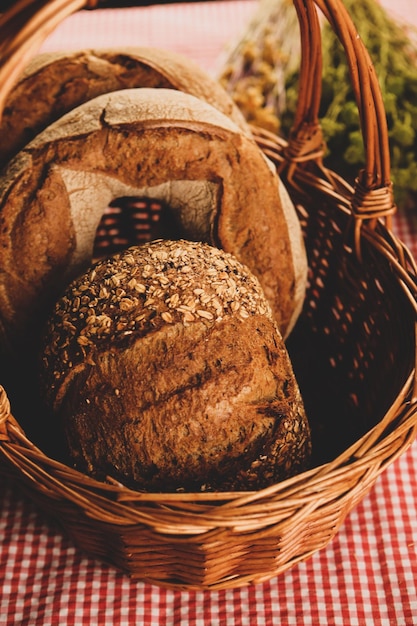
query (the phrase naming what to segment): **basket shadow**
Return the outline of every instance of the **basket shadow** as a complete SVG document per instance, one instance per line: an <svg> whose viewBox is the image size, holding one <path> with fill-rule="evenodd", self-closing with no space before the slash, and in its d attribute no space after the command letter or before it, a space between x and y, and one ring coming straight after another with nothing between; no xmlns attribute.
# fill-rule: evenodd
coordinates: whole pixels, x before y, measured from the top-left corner
<svg viewBox="0 0 417 626"><path fill-rule="evenodd" d="M312 428L314 458L313 466L333 460L379 422L395 400L413 368L414 344L410 331L414 324L414 313L400 284L395 278L389 261L364 238L362 242L362 259L358 260L351 244L353 225L349 215L332 203L326 203L321 197L319 206L304 214L303 225L309 260L309 284L302 315L288 341L288 347Z"/></svg>

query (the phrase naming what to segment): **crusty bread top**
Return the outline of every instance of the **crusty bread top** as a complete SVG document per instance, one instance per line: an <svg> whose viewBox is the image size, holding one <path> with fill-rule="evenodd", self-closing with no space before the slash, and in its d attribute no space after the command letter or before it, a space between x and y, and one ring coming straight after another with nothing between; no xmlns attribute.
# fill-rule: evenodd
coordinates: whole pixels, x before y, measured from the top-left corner
<svg viewBox="0 0 417 626"><path fill-rule="evenodd" d="M45 387L49 395L53 395L55 404L63 395L72 377L79 374L79 366L83 367L94 361L94 354L118 346L126 346L131 342L175 325L203 324L208 328L230 317L243 320L255 315L260 315L272 320L272 312L258 281L249 270L230 254L203 243L186 241L154 240L148 244L132 247L98 262L89 270L71 283L57 303L48 323L44 361L45 371L52 378Z"/></svg>
<svg viewBox="0 0 417 626"><path fill-rule="evenodd" d="M186 93L170 89L140 88L142 89L128 89L103 95L87 102L73 110L53 124L49 125L43 132L33 139L28 148L32 152L49 143L84 136L107 127L143 125L151 125L154 121L159 125L176 125L179 129L183 121L188 127L193 121L198 125L210 124L226 130L232 133L240 135L240 131L233 121L203 100Z"/></svg>
<svg viewBox="0 0 417 626"><path fill-rule="evenodd" d="M245 133L250 134L249 128L242 114L222 87L193 61L182 55L161 49L146 47L128 47L115 49L109 48L45 53L35 56L28 65L6 101L0 125L1 142L0 147L0 168L41 131L61 116L85 102L105 93L125 89L144 87L177 89L203 99L232 119Z"/></svg>

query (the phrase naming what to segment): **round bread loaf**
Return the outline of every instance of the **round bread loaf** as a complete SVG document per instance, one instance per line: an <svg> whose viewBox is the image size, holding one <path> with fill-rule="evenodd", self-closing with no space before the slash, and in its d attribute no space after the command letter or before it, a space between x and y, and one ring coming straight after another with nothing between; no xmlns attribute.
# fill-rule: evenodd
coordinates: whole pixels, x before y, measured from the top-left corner
<svg viewBox="0 0 417 626"><path fill-rule="evenodd" d="M72 455L79 469L101 478L108 475L145 490L258 489L298 472L306 466L310 452L310 432L300 393L285 346L257 279L231 255L205 244L186 241L155 240L148 245L136 246L99 262L72 283L57 304L47 325L41 362L41 385L48 405L64 425Z"/></svg>
<svg viewBox="0 0 417 626"><path fill-rule="evenodd" d="M126 196L154 198L166 202L176 226L169 237L205 241L232 253L252 270L259 279L272 308L282 334L286 336L296 320L302 306L305 290L307 265L300 227L295 211L274 169L253 140L242 133L233 122L210 105L195 97L175 90L143 88L116 92L101 96L78 107L40 133L11 163L0 179L0 325L13 352L26 351L30 335L37 336L37 325L67 283L91 264L97 227L106 208L115 198Z"/></svg>
<svg viewBox="0 0 417 626"><path fill-rule="evenodd" d="M249 128L238 108L219 83L202 70L196 63L182 55L161 49L144 47L128 47L121 49L108 48L62 52L43 53L31 60L18 82L8 96L0 122L0 169L40 132L64 114L83 103L105 93L126 89L142 87L175 89L189 93L206 101L226 115L231 117L240 128L250 134Z"/></svg>

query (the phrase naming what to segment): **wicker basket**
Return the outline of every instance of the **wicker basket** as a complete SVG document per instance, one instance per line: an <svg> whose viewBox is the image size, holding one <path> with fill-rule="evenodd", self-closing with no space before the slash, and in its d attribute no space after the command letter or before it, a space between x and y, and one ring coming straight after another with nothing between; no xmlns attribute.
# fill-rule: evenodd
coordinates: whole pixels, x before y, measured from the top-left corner
<svg viewBox="0 0 417 626"><path fill-rule="evenodd" d="M323 548L334 536L350 510L367 494L382 471L408 448L417 435L416 322L416 268L409 252L391 231L390 222L393 207L385 114L372 65L340 0L294 0L300 23L302 54L299 106L289 143L254 129L260 147L274 160L298 208L309 256L310 280L303 314L288 344L313 429L314 463L311 470L256 493L142 494L115 483L103 484L83 475L63 463L53 460L31 442L16 419L11 416L8 395L3 389L0 398L0 475L13 481L44 510L59 520L80 549L112 564L133 577L167 587L186 589L224 589L267 580ZM328 17L345 48L361 116L367 164L354 189L340 177L322 166L323 144L317 118L320 95L321 51L317 7ZM0 67L0 107L26 61L61 20L70 13L93 3L81 0L19 1L0 20L2 63Z"/></svg>

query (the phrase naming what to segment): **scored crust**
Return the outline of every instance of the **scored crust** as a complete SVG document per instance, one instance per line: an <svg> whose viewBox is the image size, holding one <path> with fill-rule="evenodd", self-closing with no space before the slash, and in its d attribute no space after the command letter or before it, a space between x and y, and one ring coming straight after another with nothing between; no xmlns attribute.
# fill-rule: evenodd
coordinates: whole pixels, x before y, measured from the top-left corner
<svg viewBox="0 0 417 626"><path fill-rule="evenodd" d="M98 263L71 284L56 306L47 326L41 360L42 388L56 418L62 420L72 455L79 469L103 478L108 475L146 490L258 489L298 472L308 464L311 444L309 428L302 401L287 352L259 283L233 256L202 243L163 240L131 248Z"/></svg>
<svg viewBox="0 0 417 626"><path fill-rule="evenodd" d="M8 96L0 122L0 133L2 140L0 147L0 168L41 131L64 114L83 103L105 93L126 89L142 87L175 89L189 93L206 101L232 119L245 132L250 134L249 128L238 108L219 83L202 70L195 62L180 54L158 48L142 47L126 47L83 50L68 52L54 52L39 54L31 60L18 82Z"/></svg>
<svg viewBox="0 0 417 626"><path fill-rule="evenodd" d="M304 293L307 267L300 227L294 208L282 210L281 194L283 189L275 172L254 141L243 134L231 120L206 103L188 94L173 90L144 88L117 92L101 96L78 107L40 133L13 161L0 179L0 260L3 271L0 276L0 321L10 343L23 345L48 308L69 281L91 263L96 230L105 209L112 200L121 196L148 197L162 200L168 204L177 223L177 230L172 237L206 241L232 253L250 268L259 279L284 337L288 334L298 314Z"/></svg>

